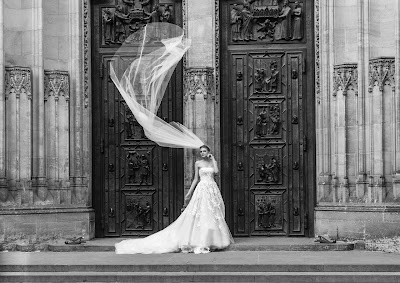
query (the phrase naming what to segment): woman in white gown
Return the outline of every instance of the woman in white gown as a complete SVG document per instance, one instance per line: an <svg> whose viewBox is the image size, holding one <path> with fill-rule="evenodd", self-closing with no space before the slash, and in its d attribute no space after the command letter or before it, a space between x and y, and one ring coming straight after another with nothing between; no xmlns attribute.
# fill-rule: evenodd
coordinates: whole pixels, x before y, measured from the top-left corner
<svg viewBox="0 0 400 283"><path fill-rule="evenodd" d="M234 242L231 234L225 220L225 206L219 189L214 179L214 174L218 173L218 168L217 163L210 151L209 146L203 145L200 149L201 160L195 162L195 176L191 186L185 198L185 202L189 201L188 205L178 218L174 222L164 229L145 238L125 240L115 245L117 254L137 254L135 253L149 254L153 253L157 254L175 252L182 252L207 253L213 250L225 249Z"/></svg>

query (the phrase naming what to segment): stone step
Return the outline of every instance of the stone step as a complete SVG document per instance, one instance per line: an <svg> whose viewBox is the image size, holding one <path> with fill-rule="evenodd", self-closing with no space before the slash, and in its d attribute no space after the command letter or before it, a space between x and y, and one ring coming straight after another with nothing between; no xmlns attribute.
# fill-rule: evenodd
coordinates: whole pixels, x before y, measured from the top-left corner
<svg viewBox="0 0 400 283"><path fill-rule="evenodd" d="M1 282L380 282L400 282L400 272L294 272L216 272L30 272L26 273L22 272L5 272L0 275Z"/></svg>
<svg viewBox="0 0 400 283"><path fill-rule="evenodd" d="M297 238L277 237L273 238L265 237L254 237L252 238L235 238L235 243L230 246L226 251L346 251L358 248L355 243L349 242L344 242L340 241L334 244L328 243L316 243L312 238ZM102 252L115 251L114 244L124 239L116 238L104 238L102 239L96 239L77 245L68 245L62 242L48 245L48 250L55 252ZM30 250L21 246L17 246L17 250L23 251Z"/></svg>
<svg viewBox="0 0 400 283"><path fill-rule="evenodd" d="M51 265L36 265L32 264L26 265L0 265L0 272L26 272L30 273L35 272L53 272L57 273L70 272L156 272L227 272L231 273L242 272L262 272L266 271L273 272L395 272L400 271L400 261L399 264L377 264L373 265L359 264L350 264L346 265L334 264L256 264L220 264L189 263L183 264L148 264L120 265L104 264L98 265L94 264L90 265L86 264L78 265L63 264Z"/></svg>

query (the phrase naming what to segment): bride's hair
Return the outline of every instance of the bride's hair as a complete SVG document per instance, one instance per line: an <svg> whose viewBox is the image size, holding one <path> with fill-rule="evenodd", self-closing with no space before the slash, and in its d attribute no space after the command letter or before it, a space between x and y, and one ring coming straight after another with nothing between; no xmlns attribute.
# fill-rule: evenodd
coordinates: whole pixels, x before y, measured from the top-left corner
<svg viewBox="0 0 400 283"><path fill-rule="evenodd" d="M202 149L200 148L205 148L206 150L210 152L211 151L210 147L206 145L203 145L199 148Z"/></svg>

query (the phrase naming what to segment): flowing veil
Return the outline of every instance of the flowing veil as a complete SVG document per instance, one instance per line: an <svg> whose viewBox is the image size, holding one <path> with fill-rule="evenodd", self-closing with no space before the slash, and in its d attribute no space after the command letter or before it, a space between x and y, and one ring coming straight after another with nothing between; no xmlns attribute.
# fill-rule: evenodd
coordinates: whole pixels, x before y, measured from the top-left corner
<svg viewBox="0 0 400 283"><path fill-rule="evenodd" d="M129 36L125 42L115 54L115 58L122 56L134 48L138 51L138 55L123 73L119 80L112 64L110 66L110 76L137 121L143 128L146 137L163 147L182 148L198 148L204 144L193 132L183 125L177 122L172 122L168 123L157 116L157 112L162 100L169 81L178 63L182 58L190 46L190 40L184 37L184 31L178 26L167 23L150 23ZM139 42L139 45L132 46L133 39Z"/></svg>

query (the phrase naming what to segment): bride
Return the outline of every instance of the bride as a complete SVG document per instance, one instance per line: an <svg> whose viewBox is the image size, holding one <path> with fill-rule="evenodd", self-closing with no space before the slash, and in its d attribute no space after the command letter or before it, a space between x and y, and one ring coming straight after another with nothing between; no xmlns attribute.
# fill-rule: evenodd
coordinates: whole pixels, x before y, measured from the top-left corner
<svg viewBox="0 0 400 283"><path fill-rule="evenodd" d="M164 229L145 238L125 240L115 245L117 254L130 254L143 253L141 254L180 252L186 253L190 252L199 253L207 253L213 250L224 249L234 242L231 234L225 220L225 206L219 189L214 179L214 174L219 173L217 163L208 146L204 145L200 147L200 153L201 159L195 162L195 176L190 188L185 198L185 202L189 202L185 209L182 213L174 222Z"/></svg>

